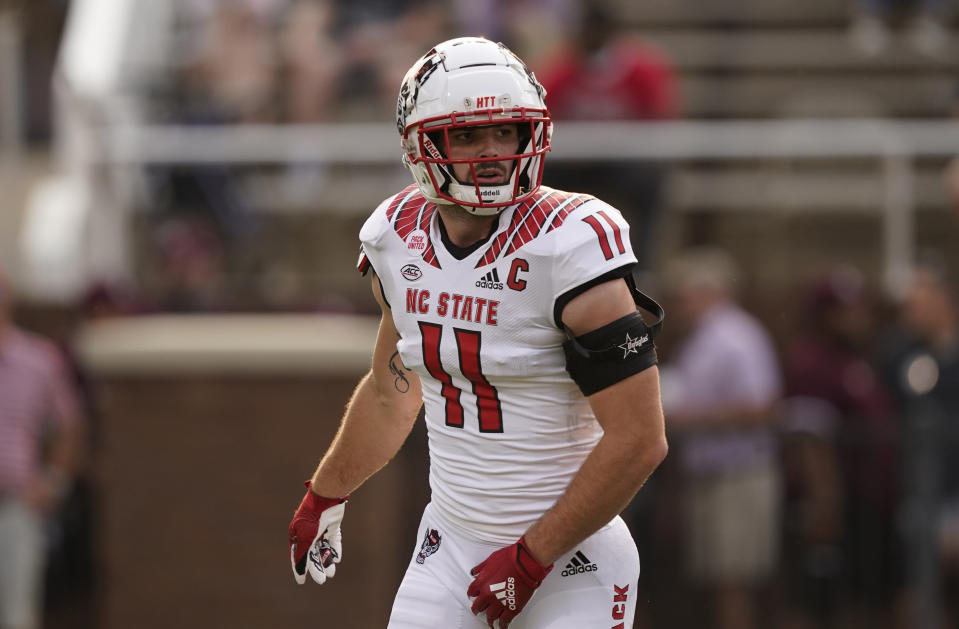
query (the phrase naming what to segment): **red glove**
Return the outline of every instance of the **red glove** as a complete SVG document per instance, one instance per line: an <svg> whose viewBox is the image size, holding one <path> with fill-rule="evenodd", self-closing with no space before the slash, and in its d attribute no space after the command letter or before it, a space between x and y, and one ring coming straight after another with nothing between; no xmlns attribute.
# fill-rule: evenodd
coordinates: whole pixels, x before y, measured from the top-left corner
<svg viewBox="0 0 959 629"><path fill-rule="evenodd" d="M348 496L341 498L326 498L318 495L312 491L310 481L305 481L307 491L297 510L289 527L290 557L295 580L299 584L305 583L307 571L319 585L335 575L336 564L341 560L342 546L342 536L340 528Z"/></svg>
<svg viewBox="0 0 959 629"><path fill-rule="evenodd" d="M487 624L491 627L499 619L499 629L506 629L515 617L520 613L552 568L552 564L546 567L538 563L529 552L524 537L511 546L495 551L485 560L471 570L471 576L475 577L466 593L473 601L471 609L473 614L481 614L485 609Z"/></svg>

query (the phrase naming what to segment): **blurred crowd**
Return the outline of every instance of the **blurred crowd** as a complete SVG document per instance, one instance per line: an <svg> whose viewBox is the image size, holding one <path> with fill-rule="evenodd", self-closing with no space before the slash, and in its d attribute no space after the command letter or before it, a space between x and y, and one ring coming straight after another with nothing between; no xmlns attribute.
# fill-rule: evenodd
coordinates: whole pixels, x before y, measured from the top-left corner
<svg viewBox="0 0 959 629"><path fill-rule="evenodd" d="M959 305L956 280L941 258L931 253L915 264L905 293L889 301L852 266L840 265L815 272L797 292L787 333L775 339L767 317L760 318L744 306L748 299L741 272L728 252L713 248L695 248L670 257L664 287L675 337L663 353L663 402L671 438L671 456L640 516L654 521L645 531L656 554L648 584L660 596L693 597L701 606L660 605L662 626L830 628L835 627L891 628L956 626L959 595L959 556L956 552L959 455Z"/></svg>
<svg viewBox="0 0 959 629"><path fill-rule="evenodd" d="M513 2L494 0L442 2L435 0L382 0L359 3L340 0L246 0L235 2L218 2L207 0L182 0L178 4L180 21L176 73L167 115L186 120L232 123L305 122L356 120L382 120L393 113L398 86L411 61L454 32L479 33L509 45L529 61L536 60L570 35L582 9L578 0L524 0Z"/></svg>
<svg viewBox="0 0 959 629"><path fill-rule="evenodd" d="M947 0L853 0L851 6L853 15L849 27L850 41L857 50L867 56L879 55L887 50L896 36L901 34L912 49L925 56L935 58L947 53L950 36L949 25L951 7Z"/></svg>

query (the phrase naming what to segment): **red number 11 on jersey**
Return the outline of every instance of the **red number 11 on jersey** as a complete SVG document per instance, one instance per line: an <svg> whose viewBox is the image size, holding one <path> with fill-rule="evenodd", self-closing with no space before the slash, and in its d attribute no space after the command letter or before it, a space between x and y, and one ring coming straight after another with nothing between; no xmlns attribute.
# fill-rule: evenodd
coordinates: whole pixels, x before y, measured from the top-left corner
<svg viewBox="0 0 959 629"><path fill-rule="evenodd" d="M481 333L477 331L453 328L459 362L459 368L462 374L471 384L473 393L476 397L480 432L503 432L501 407L496 389L491 385L482 372L480 359ZM461 390L453 384L452 376L442 365L440 351L443 333L443 325L419 322L422 341L425 367L430 374L441 383L441 394L445 400L446 425L460 428L464 427L464 413L461 401Z"/></svg>

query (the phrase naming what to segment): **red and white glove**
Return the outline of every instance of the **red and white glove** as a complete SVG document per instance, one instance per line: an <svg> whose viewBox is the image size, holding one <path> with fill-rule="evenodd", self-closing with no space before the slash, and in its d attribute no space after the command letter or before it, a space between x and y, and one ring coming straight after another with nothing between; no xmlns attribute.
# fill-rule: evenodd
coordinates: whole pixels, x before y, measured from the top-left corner
<svg viewBox="0 0 959 629"><path fill-rule="evenodd" d="M477 615L485 611L487 624L492 628L497 620L499 629L506 629L512 621L523 609L552 568L552 564L544 567L530 554L526 546L524 537L512 545L494 552L485 560L470 571L474 579L467 589L468 598L473 599L471 611Z"/></svg>
<svg viewBox="0 0 959 629"><path fill-rule="evenodd" d="M334 576L337 563L341 561L342 545L341 525L348 496L341 498L328 498L320 496L312 491L310 481L305 481L307 491L297 510L289 527L290 556L294 577L298 584L305 584L307 571L319 585Z"/></svg>

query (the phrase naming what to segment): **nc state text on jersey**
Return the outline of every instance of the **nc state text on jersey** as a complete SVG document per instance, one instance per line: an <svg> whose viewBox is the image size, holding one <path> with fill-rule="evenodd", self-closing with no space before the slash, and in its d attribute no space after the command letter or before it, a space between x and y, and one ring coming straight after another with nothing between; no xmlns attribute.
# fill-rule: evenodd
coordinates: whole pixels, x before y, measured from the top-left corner
<svg viewBox="0 0 959 629"><path fill-rule="evenodd" d="M407 288L406 303L407 313L429 314L434 311L437 316L492 325L497 325L499 301L475 296L443 292L439 293L435 305L430 302L431 294L429 290L421 289Z"/></svg>

